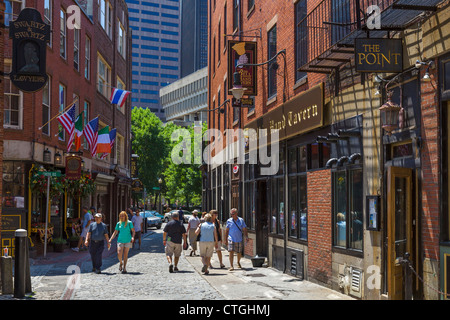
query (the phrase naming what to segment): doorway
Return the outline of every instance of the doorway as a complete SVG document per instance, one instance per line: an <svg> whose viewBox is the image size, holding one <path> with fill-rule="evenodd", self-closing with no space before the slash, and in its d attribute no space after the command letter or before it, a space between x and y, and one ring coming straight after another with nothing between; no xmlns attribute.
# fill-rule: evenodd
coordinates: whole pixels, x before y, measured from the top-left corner
<svg viewBox="0 0 450 320"><path fill-rule="evenodd" d="M388 271L387 275L388 285L388 292L390 300L401 300L405 298L404 289L403 267L398 263L399 258L403 258L405 253L411 253L410 261L414 261L412 249L412 238L413 234L412 229L412 169L396 167L388 167L387 199L387 237L388 255L387 259Z"/></svg>
<svg viewBox="0 0 450 320"><path fill-rule="evenodd" d="M268 184L266 180L257 181L256 208L257 215L256 220L256 255L263 257L268 257L268 247L269 225L268 219L269 213L268 199L270 199L270 195L268 187Z"/></svg>

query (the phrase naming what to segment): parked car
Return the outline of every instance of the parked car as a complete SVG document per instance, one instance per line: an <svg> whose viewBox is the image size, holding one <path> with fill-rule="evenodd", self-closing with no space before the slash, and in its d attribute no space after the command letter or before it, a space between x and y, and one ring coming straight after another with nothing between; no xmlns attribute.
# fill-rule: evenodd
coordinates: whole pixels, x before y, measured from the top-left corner
<svg viewBox="0 0 450 320"><path fill-rule="evenodd" d="M180 210L173 210L165 214L164 219L165 222L169 222L172 218L172 214L175 213L176 213ZM184 223L188 223L189 218L192 216L191 212L190 212L186 210L181 210L183 211Z"/></svg>
<svg viewBox="0 0 450 320"><path fill-rule="evenodd" d="M159 218L163 221L164 219L164 215L163 215L158 212L153 210L154 211L150 211L150 213L151 213L155 216Z"/></svg>
<svg viewBox="0 0 450 320"><path fill-rule="evenodd" d="M148 228L153 227L157 228L155 229L160 229L162 225L162 219L156 216L150 211L144 211L144 218L147 219L147 226Z"/></svg>

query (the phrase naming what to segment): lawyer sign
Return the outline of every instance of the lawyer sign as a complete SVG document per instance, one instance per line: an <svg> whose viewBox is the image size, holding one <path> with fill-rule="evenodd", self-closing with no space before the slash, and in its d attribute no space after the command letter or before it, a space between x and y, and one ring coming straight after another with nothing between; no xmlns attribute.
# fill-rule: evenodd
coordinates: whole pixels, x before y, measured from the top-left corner
<svg viewBox="0 0 450 320"><path fill-rule="evenodd" d="M36 92L44 87L48 79L46 71L46 57L47 43L50 39L50 26L44 23L40 13L36 9L30 8L26 8L21 11L17 20L10 22L9 33L9 37L13 39L13 58L12 69L10 75L11 80L16 87L25 92Z"/></svg>

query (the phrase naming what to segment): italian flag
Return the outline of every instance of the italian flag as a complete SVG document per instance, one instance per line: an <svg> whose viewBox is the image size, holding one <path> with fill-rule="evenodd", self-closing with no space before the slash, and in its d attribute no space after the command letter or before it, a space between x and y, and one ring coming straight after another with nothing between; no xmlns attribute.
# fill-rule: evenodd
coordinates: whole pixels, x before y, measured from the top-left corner
<svg viewBox="0 0 450 320"><path fill-rule="evenodd" d="M78 151L80 150L81 146L81 137L83 134L83 113L82 113L76 118L74 131L75 135L74 140L75 146L75 150Z"/></svg>
<svg viewBox="0 0 450 320"><path fill-rule="evenodd" d="M111 153L110 137L109 132L109 126L105 126L104 128L98 131L97 154L98 153Z"/></svg>

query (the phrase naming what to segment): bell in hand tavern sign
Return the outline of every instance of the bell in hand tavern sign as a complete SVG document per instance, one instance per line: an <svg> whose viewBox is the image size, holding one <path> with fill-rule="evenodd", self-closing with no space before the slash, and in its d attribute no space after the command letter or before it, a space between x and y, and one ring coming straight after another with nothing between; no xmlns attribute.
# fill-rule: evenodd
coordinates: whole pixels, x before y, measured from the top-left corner
<svg viewBox="0 0 450 320"><path fill-rule="evenodd" d="M36 9L30 8L25 8L20 13L17 20L10 22L9 32L9 37L13 39L13 54L12 69L10 75L10 79L16 87L25 92L35 92L41 89L45 86L48 79L46 72L46 56L47 44L50 40L50 26L43 22L41 15Z"/></svg>

